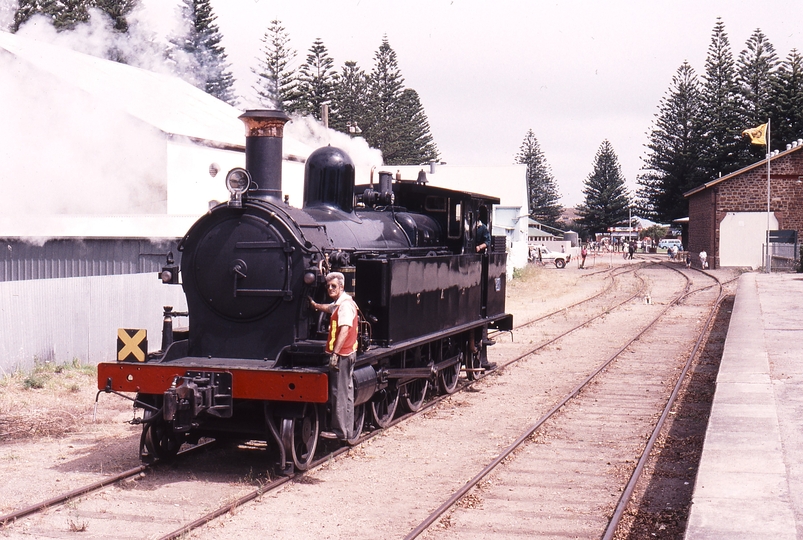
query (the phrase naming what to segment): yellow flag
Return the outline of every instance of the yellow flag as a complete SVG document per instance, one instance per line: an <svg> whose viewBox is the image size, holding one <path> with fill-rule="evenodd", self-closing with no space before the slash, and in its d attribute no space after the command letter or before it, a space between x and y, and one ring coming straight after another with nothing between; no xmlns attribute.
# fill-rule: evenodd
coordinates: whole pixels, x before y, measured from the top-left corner
<svg viewBox="0 0 803 540"><path fill-rule="evenodd" d="M766 123L751 129L747 129L742 132L742 136L749 136L752 144L758 145L762 145L766 146L766 133L767 125Z"/></svg>

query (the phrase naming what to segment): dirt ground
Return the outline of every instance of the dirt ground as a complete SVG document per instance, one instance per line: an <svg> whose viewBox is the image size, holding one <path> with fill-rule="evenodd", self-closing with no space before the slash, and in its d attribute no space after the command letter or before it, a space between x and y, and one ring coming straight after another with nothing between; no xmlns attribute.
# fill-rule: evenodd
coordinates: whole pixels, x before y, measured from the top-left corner
<svg viewBox="0 0 803 540"><path fill-rule="evenodd" d="M442 500L441 493L458 488L516 435L520 425L530 422L526 409L504 412L519 391L526 406L542 407L554 397L550 377L562 368L557 362L546 370L540 366L516 367L502 377L487 377L476 393L454 395L443 404L385 432L280 491L272 493L191 535L198 538L262 537L285 538L370 538L403 536ZM4 486L0 515L137 465L139 427L125 423L133 417L130 402L104 393L94 416L96 385L94 369L76 363L61 366L43 365L31 373L14 374L0 379L0 481ZM561 271L553 267L530 267L508 285L508 308L518 323L571 305L602 290L608 282L607 266L625 263L619 258L598 258L590 269L581 270L573 263ZM629 537L677 538L686 517L659 515L666 508L657 492L667 492L676 508L682 506L670 481L660 486L647 479L638 515L631 515L634 526ZM71 507L59 517L60 523L47 537L103 538L111 534L118 538L145 538L154 536L145 529L124 529L90 518L98 509L90 505ZM224 460L234 469L228 480L214 479L212 487L226 481L236 490L264 482L266 474L254 469L256 463L232 450L214 453L199 462L194 474L203 485L206 467L215 468L214 460ZM0 530L0 537L35 537L51 525L31 519L28 523ZM694 453L686 449L675 453L676 468L696 467ZM542 376L538 393L525 382L527 369L536 369ZM356 476L374 488L358 494L349 492ZM704 405L691 416L698 419L697 427L686 424L683 429L704 430ZM511 352L518 344L491 347L491 359ZM665 439L661 455L671 455L672 436ZM632 310L633 324L644 317L642 312ZM649 472L667 470L664 461ZM663 521L674 522L670 533ZM310 522L311 511L321 518ZM264 515L271 515L270 525L264 522ZM482 511L481 499L475 505Z"/></svg>

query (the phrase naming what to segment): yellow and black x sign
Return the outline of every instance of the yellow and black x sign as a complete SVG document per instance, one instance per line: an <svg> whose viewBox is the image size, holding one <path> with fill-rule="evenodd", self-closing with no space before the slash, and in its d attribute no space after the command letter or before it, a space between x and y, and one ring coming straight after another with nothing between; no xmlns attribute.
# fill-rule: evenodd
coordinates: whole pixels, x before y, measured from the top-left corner
<svg viewBox="0 0 803 540"><path fill-rule="evenodd" d="M132 361L145 362L147 354L147 330L143 329L118 329L117 346L117 360L121 362L126 361Z"/></svg>

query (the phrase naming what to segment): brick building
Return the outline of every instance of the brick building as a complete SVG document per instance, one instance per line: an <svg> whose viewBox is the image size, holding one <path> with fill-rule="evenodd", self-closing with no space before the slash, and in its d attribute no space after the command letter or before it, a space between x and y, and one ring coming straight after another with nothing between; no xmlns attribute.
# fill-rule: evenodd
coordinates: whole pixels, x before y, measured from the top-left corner
<svg viewBox="0 0 803 540"><path fill-rule="evenodd" d="M699 253L704 250L708 253L708 260L711 268L731 266L758 268L764 266L764 248L768 221L767 204L767 160L766 159L702 185L684 194L689 201L688 249L693 253L693 263L699 267ZM799 238L803 230L803 141L799 140L784 151L770 157L770 199L769 230L797 230Z"/></svg>

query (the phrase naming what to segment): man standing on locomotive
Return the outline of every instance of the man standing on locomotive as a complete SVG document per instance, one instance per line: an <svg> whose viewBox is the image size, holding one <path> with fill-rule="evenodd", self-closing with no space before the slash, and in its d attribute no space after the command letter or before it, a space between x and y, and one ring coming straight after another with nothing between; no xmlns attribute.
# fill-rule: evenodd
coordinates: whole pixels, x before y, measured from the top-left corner
<svg viewBox="0 0 803 540"><path fill-rule="evenodd" d="M475 235L475 252L486 256L490 251L492 240L490 232L486 224L488 221L488 211L486 206L481 206L479 210L479 217L477 224ZM496 368L496 362L489 362L484 355L481 361L481 368L488 371ZM482 346L494 343L488 339L487 332L487 326L482 331ZM539 260L540 258L540 250L539 252Z"/></svg>
<svg viewBox="0 0 803 540"><path fill-rule="evenodd" d="M310 297L310 305L314 310L330 313L330 327L325 349L330 356L329 388L332 399L332 432L321 432L321 436L327 438L337 438L344 440L351 438L354 424L354 397L353 374L358 344L358 313L356 303L344 290L345 277L341 272L332 272L326 275L327 292L333 302L329 304L318 304Z"/></svg>
<svg viewBox="0 0 803 540"><path fill-rule="evenodd" d="M486 216L483 220L482 211L479 220L477 224L475 240L475 251L478 253L487 253L488 249L491 245L491 235L485 223L488 220ZM487 216L487 209L485 213Z"/></svg>

